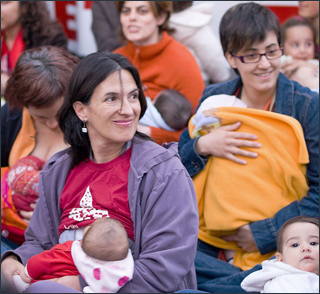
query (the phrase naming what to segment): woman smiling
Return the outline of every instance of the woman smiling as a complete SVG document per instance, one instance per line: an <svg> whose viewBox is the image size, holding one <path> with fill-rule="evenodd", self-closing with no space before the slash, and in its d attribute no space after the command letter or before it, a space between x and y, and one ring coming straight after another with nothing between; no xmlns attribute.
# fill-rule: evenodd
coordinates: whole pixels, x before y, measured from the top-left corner
<svg viewBox="0 0 320 294"><path fill-rule="evenodd" d="M133 279L124 285L119 292L130 293L174 292L183 289L196 287L194 263L198 230L198 218L196 198L192 181L182 164L177 153L177 142L160 146L152 141L145 135L137 132L137 125L146 108L146 102L138 72L123 55L106 52L96 52L82 59L74 70L65 99L60 112L59 125L70 148L57 153L49 160L40 176L39 201L26 232L26 242L14 251L7 251L2 257L2 273L9 283L17 272L25 282L30 282L24 272L24 266L30 257L54 246L69 240L82 239L84 227L101 217L110 217L119 220L126 230L134 260L134 272ZM80 276L66 276L54 281L43 281L35 283L26 290L31 293L45 293L51 288L57 293L66 293L82 289L87 285ZM67 285L74 290L61 285Z"/></svg>

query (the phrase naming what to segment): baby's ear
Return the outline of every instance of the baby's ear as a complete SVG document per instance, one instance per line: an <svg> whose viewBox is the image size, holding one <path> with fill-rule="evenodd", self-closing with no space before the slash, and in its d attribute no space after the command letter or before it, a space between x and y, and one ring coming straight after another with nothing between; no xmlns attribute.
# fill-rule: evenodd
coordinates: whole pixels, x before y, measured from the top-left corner
<svg viewBox="0 0 320 294"><path fill-rule="evenodd" d="M279 261L283 261L282 254L278 252L276 254L276 260Z"/></svg>

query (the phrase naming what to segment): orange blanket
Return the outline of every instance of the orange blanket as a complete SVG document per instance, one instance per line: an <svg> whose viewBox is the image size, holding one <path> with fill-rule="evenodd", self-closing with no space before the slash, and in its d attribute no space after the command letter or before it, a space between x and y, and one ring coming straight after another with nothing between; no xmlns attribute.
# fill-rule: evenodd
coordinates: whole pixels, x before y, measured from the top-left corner
<svg viewBox="0 0 320 294"><path fill-rule="evenodd" d="M193 178L197 196L200 221L199 239L218 248L237 250L234 260L234 265L244 270L248 269L272 256L274 252L261 256L259 252L248 253L239 248L235 242L226 242L218 236L233 234L239 227L249 223L273 217L277 211L296 200L300 201L307 193L308 189L306 177L306 165L309 161L308 153L300 123L294 118L284 115L256 109L232 107L220 107L215 113L222 121L222 125L232 124L238 121L243 123L237 131L255 134L258 138L258 142L262 144L262 148L250 150L258 153L258 158L252 159L246 158L247 164L243 166L226 159L210 156L205 169ZM190 137L192 135L193 127L190 119L189 128Z"/></svg>

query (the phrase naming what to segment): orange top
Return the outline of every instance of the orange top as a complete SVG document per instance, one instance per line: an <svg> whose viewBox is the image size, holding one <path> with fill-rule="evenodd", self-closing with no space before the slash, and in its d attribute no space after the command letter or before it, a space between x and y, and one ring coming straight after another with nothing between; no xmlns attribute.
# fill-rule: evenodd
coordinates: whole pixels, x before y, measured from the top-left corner
<svg viewBox="0 0 320 294"><path fill-rule="evenodd" d="M18 160L29 155L35 147L36 133L33 120L26 108L23 109L22 119L22 123L21 128L13 145L9 156L9 167L12 167L16 162Z"/></svg>
<svg viewBox="0 0 320 294"><path fill-rule="evenodd" d="M128 58L138 70L145 90L145 95L149 97L153 100L160 91L166 89L175 89L185 96L191 102L194 112L196 108L205 86L199 67L194 57L186 47L174 39L165 32L163 32L162 39L158 43L151 45L139 47L135 46L132 42L128 42L128 44L115 50L114 53L120 53ZM151 136L156 142L160 144L164 142L174 141L178 141L182 131L172 132L151 127Z"/></svg>

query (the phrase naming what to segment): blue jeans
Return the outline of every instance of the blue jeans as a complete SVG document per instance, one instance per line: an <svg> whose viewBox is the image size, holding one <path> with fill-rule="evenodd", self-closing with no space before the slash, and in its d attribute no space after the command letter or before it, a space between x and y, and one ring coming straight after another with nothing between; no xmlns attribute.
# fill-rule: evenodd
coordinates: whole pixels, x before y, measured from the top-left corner
<svg viewBox="0 0 320 294"><path fill-rule="evenodd" d="M247 293L241 287L240 285L243 279L248 275L253 272L262 268L260 264L256 266L249 270L243 271L239 268L217 258L220 249L205 243L198 239L198 246L196 255L195 259L195 263L197 278L198 289L202 291L213 293Z"/></svg>

